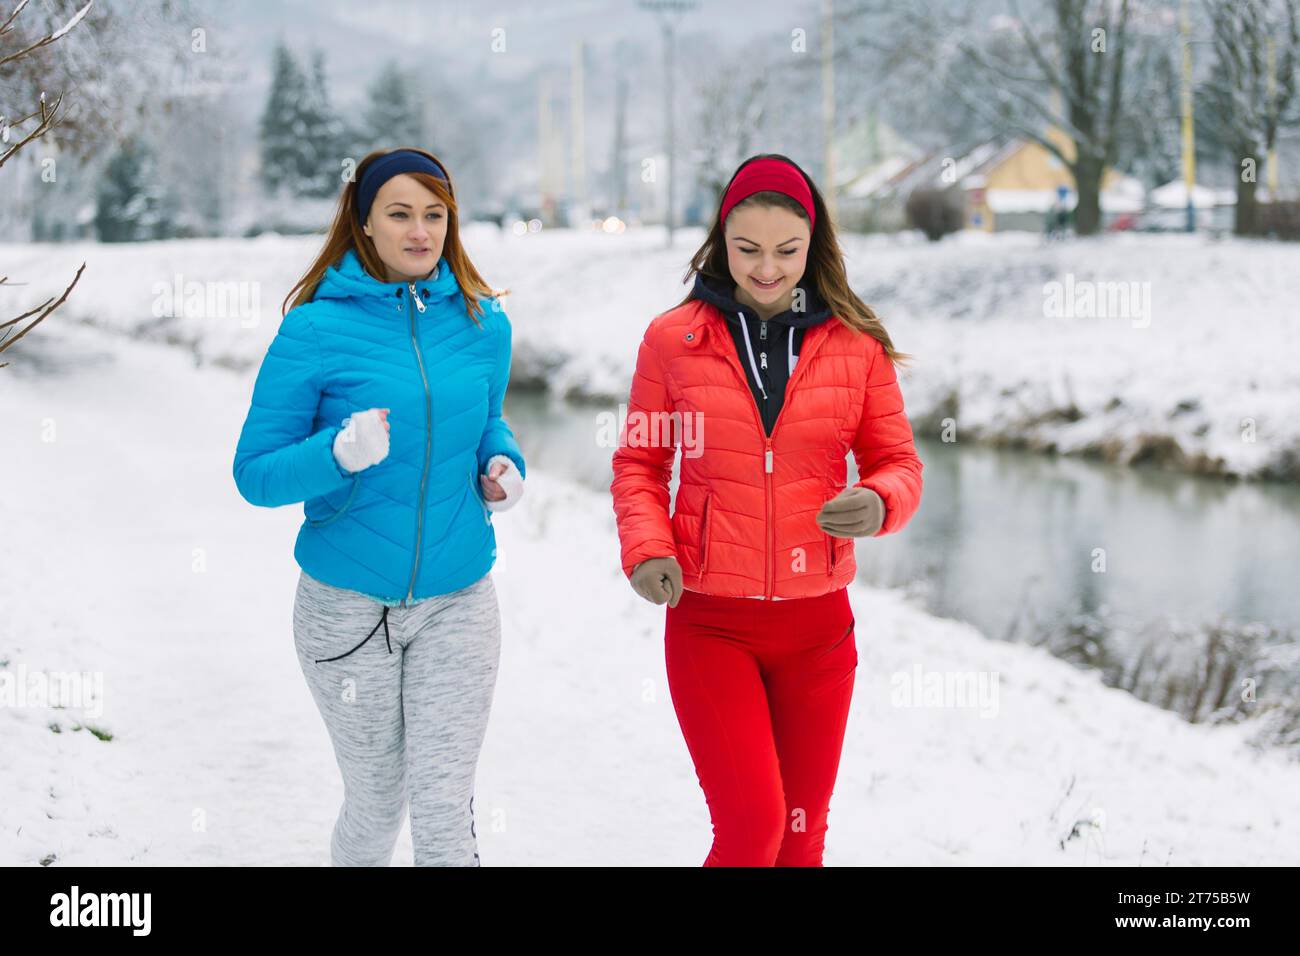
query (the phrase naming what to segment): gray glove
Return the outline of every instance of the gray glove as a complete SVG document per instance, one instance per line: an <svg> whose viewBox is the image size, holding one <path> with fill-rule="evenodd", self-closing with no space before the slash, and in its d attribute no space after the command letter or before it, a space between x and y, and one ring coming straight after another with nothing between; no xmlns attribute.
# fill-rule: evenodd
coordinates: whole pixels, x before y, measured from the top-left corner
<svg viewBox="0 0 1300 956"><path fill-rule="evenodd" d="M881 529L885 518L885 507L882 499L874 490L860 486L852 486L825 503L815 519L824 532L835 537L850 537L873 536Z"/></svg>
<svg viewBox="0 0 1300 956"><path fill-rule="evenodd" d="M630 582L638 594L655 604L662 604L666 601L671 608L676 606L682 593L682 570L675 557L663 557L643 560L635 566L630 577Z"/></svg>

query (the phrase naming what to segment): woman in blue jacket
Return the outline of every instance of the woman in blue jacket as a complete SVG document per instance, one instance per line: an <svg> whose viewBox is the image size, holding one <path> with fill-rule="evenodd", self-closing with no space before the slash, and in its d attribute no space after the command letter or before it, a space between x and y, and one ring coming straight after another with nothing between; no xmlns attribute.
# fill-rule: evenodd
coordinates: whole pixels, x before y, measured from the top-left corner
<svg viewBox="0 0 1300 956"><path fill-rule="evenodd" d="M486 727L499 659L500 615L490 571L497 555L491 515L513 505L522 493L525 462L502 412L511 359L511 327L498 299L473 266L459 239L453 186L442 164L427 151L406 148L371 153L345 188L322 252L285 300L286 313L259 371L233 463L235 483L246 501L268 507L304 502L304 518L293 553L301 569L292 615L299 662L329 733L344 783L344 800L331 836L333 865L388 865L408 803L416 865L478 865L472 805L475 770Z"/></svg>

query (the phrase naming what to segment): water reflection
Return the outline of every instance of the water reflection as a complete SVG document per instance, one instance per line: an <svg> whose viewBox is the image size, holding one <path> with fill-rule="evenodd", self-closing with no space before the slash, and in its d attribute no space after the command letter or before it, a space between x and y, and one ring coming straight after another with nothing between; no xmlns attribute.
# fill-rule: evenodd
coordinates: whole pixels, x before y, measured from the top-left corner
<svg viewBox="0 0 1300 956"><path fill-rule="evenodd" d="M1134 626L1166 615L1193 625L1220 618L1262 622L1300 633L1300 489L1290 485L1241 483L1043 455L1038 453L918 439L918 450L925 464L923 505L903 534L856 541L860 578L872 584L913 589L934 613L971 622L994 637L1025 636L1026 619L1041 625L1079 613L1105 614ZM612 446L597 443L617 411L617 405L574 405L533 393L511 393L504 410L532 466L563 475L593 489L608 492Z"/></svg>

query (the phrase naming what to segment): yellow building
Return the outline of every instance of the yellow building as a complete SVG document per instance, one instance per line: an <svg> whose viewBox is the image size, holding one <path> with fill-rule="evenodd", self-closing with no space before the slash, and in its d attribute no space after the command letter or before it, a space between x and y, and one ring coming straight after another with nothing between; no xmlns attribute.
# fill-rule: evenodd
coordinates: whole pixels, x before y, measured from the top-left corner
<svg viewBox="0 0 1300 956"><path fill-rule="evenodd" d="M1000 145L984 144L957 162L960 187L965 194L966 228L988 231L1011 229L1041 230L1047 214L1061 195L1066 208L1073 209L1077 201L1073 178L1068 168L1056 155L1034 140L1014 138ZM1109 167L1103 176L1101 202L1104 225L1120 215L1141 212L1145 190L1139 182ZM1058 129L1050 129L1046 135L1070 158L1074 155L1074 142Z"/></svg>

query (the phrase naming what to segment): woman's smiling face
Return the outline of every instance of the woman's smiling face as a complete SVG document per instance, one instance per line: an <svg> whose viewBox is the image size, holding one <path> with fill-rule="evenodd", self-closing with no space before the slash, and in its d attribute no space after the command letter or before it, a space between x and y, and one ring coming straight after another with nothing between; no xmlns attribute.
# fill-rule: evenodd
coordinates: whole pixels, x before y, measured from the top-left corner
<svg viewBox="0 0 1300 956"><path fill-rule="evenodd" d="M442 254L448 221L448 213L445 203L433 192L408 175L400 173L383 183L376 194L363 230L373 241L378 255L388 270L388 282L409 282L427 278Z"/></svg>
<svg viewBox="0 0 1300 956"><path fill-rule="evenodd" d="M762 313L776 314L788 307L794 291L806 268L810 234L807 221L785 207L754 205L738 206L728 214L724 227L729 269L738 290L738 300Z"/></svg>

